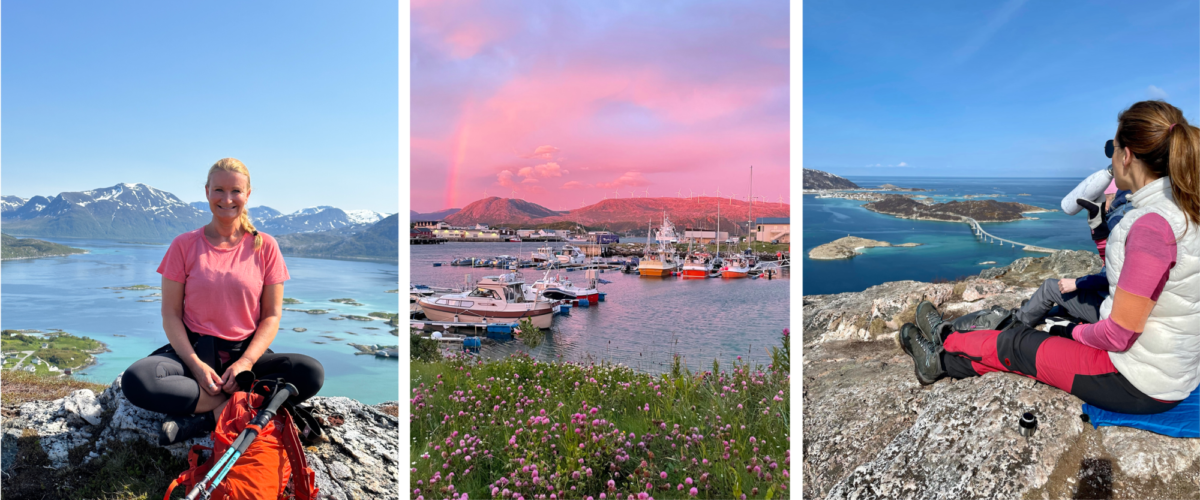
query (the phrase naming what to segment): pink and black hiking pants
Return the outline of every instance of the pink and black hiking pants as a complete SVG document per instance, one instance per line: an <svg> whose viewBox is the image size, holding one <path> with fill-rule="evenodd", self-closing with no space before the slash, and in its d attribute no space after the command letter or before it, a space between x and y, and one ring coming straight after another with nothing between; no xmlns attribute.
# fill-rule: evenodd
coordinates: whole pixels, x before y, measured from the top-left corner
<svg viewBox="0 0 1200 500"><path fill-rule="evenodd" d="M1151 414L1163 412L1175 407L1180 401L1162 401L1147 396L1133 386L1124 376L1117 372L1106 351L1085 345L1074 340L1052 335L1029 327L1020 322L1016 322L1003 331L989 330L949 334L944 341L943 365L948 375L954 378L973 377L996 371L1015 373L1029 377L1071 393L1085 402L1109 411L1132 414Z"/></svg>

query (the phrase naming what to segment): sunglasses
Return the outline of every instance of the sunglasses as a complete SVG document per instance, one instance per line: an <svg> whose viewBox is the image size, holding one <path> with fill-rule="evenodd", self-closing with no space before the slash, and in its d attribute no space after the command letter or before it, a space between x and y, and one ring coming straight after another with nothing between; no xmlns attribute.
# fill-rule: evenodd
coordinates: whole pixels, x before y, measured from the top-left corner
<svg viewBox="0 0 1200 500"><path fill-rule="evenodd" d="M1107 158L1112 158L1115 151L1114 140L1110 139L1105 142L1105 154Z"/></svg>

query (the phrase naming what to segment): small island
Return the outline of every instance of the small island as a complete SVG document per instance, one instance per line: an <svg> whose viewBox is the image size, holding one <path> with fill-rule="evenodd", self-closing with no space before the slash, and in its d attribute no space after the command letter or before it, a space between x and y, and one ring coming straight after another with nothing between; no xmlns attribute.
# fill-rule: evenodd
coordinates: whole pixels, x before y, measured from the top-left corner
<svg viewBox="0 0 1200 500"><path fill-rule="evenodd" d="M809 258L816 260L828 260L849 259L859 254L858 250L862 248L883 247L912 247L921 246L921 243L904 243L895 245L885 241L880 241L851 236L847 236L826 244L821 245L809 251Z"/></svg>
<svg viewBox="0 0 1200 500"><path fill-rule="evenodd" d="M883 199L862 205L868 210L907 219L961 222L965 216L972 218L979 222L1005 222L1030 219L1023 214L1055 211L1031 205L1014 202L1000 202L993 199L982 200L953 201L942 203L922 203L901 195L884 195Z"/></svg>
<svg viewBox="0 0 1200 500"><path fill-rule="evenodd" d="M24 238L20 239L7 234L0 234L0 259L5 260L28 259L47 257L54 257L89 253L86 250L31 238Z"/></svg>
<svg viewBox="0 0 1200 500"><path fill-rule="evenodd" d="M95 363L94 354L108 352L107 345L88 337L78 337L59 331L44 333L28 330L3 330L0 334L0 348L3 352L3 369L26 371L42 375L69 375Z"/></svg>

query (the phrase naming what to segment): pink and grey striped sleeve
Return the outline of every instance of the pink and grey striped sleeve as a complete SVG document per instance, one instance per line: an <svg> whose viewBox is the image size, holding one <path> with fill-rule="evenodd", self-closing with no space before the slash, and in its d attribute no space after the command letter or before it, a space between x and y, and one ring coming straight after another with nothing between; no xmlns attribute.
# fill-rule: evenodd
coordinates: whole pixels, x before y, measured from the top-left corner
<svg viewBox="0 0 1200 500"><path fill-rule="evenodd" d="M1075 340L1086 345L1107 351L1122 352L1130 348L1144 329L1146 322L1164 287L1171 269L1176 263L1177 246L1174 234L1166 220L1160 215L1151 213L1141 217L1131 227L1126 239L1124 263L1113 299L1113 308L1109 317L1094 324L1077 325L1071 332Z"/></svg>

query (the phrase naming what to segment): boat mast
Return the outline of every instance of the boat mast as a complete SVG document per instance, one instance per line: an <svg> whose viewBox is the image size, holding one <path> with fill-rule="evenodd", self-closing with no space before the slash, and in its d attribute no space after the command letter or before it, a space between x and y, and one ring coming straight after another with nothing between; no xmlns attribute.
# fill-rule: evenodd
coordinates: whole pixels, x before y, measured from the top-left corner
<svg viewBox="0 0 1200 500"><path fill-rule="evenodd" d="M750 248L752 244L751 237L753 225L752 209L753 197L753 165L750 168L750 193L748 207L748 225L747 244L747 248Z"/></svg>
<svg viewBox="0 0 1200 500"><path fill-rule="evenodd" d="M720 243L718 239L720 234L719 227L720 229L720 217L719 196L718 199L718 203L716 231L714 234L714 239L716 250L716 255L714 259L719 259L719 253Z"/></svg>

